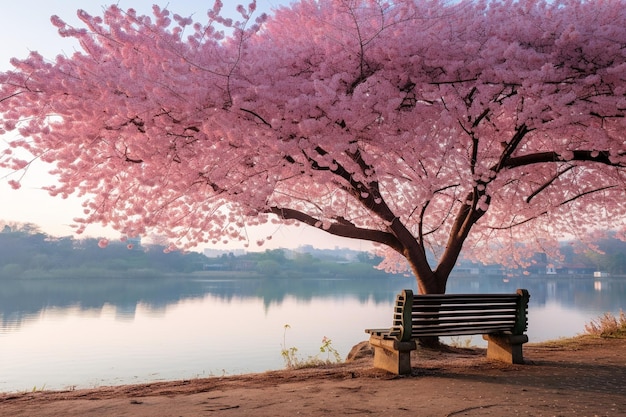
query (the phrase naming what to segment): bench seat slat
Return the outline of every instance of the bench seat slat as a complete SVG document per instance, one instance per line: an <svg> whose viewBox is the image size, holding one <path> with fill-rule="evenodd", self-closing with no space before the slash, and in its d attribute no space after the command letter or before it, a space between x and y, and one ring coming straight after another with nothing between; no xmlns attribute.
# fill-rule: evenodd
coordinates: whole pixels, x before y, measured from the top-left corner
<svg viewBox="0 0 626 417"><path fill-rule="evenodd" d="M457 305L470 304L483 304L487 305L494 304L514 304L517 300L510 298L502 298L480 299L479 298L473 299L413 299L412 305L440 305L453 304Z"/></svg>
<svg viewBox="0 0 626 417"><path fill-rule="evenodd" d="M465 321L461 322L457 321L439 321L435 322L431 321L421 322L415 322L412 324L412 328L423 329L454 327L469 327L477 325L488 326L507 326L511 328L513 322L510 320L482 320L478 318Z"/></svg>
<svg viewBox="0 0 626 417"><path fill-rule="evenodd" d="M389 335L389 333L391 329L387 328L388 329L365 329L365 332L370 334L375 335L380 337L381 336Z"/></svg>
<svg viewBox="0 0 626 417"><path fill-rule="evenodd" d="M499 332L506 332L511 328L508 325L504 326L493 325L491 326L476 326L466 327L462 326L452 327L448 327L416 328L412 329L412 337L418 337L426 335L431 336L462 335L472 335ZM365 332L379 337L394 338L394 329L384 328L386 329L366 329Z"/></svg>
<svg viewBox="0 0 626 417"><path fill-rule="evenodd" d="M511 313L496 313L483 315L478 312L459 312L461 313L441 314L440 315L434 314L416 314L411 316L411 321L414 322L419 321L432 322L440 320L449 321L456 321L463 322L478 317L488 320L508 319L513 321L516 319L516 315ZM400 325L401 321L396 324Z"/></svg>
<svg viewBox="0 0 626 417"><path fill-rule="evenodd" d="M509 322L513 321L514 322L516 318L514 315L504 314L492 315L484 316L476 314L462 314L464 315L444 316L435 316L431 315L423 316L412 316L411 322L413 325L426 323L425 324L441 322L457 322L461 323L478 319L482 321L500 321L505 320ZM401 323L397 323L397 325L401 325Z"/></svg>
<svg viewBox="0 0 626 417"><path fill-rule="evenodd" d="M516 302L515 298L506 296L506 297L497 298L499 297L485 298L434 298L430 299L428 298L415 298L412 300L414 304L428 305L433 304L467 304L480 303L484 304L495 303L507 303ZM424 296L418 296L421 297L426 297Z"/></svg>
<svg viewBox="0 0 626 417"><path fill-rule="evenodd" d="M421 294L413 293L413 298L421 298L425 299L432 298L497 298L516 297L516 293L458 293L436 294Z"/></svg>
<svg viewBox="0 0 626 417"><path fill-rule="evenodd" d="M413 310L424 311L467 310L488 310L511 309L516 309L516 303L511 302L509 303L478 303L456 304L452 303L432 304L423 304L419 303L413 305Z"/></svg>
<svg viewBox="0 0 626 417"><path fill-rule="evenodd" d="M414 303L444 303L449 302L466 303L481 302L500 301L504 302L509 301L516 301L517 297L516 295L504 294L488 294L466 295L450 294L448 295L415 295L413 298Z"/></svg>
<svg viewBox="0 0 626 417"><path fill-rule="evenodd" d="M467 314L472 314L476 315L487 316L497 314L506 314L515 315L517 310L514 308L495 308L487 310L483 307L479 309L477 308L469 308L447 309L436 309L436 308L425 310L413 310L411 314L413 316L425 316L440 315Z"/></svg>
<svg viewBox="0 0 626 417"><path fill-rule="evenodd" d="M379 337L389 338L393 338L399 334L400 330L399 329L391 328L382 328L378 329L365 329L365 332Z"/></svg>
<svg viewBox="0 0 626 417"><path fill-rule="evenodd" d="M482 327L460 328L445 329L435 330L429 330L421 332L416 330L411 333L413 338L417 338L423 336L445 336L468 335L488 334L499 333L506 333L510 327L505 326L501 328L499 327Z"/></svg>
<svg viewBox="0 0 626 417"><path fill-rule="evenodd" d="M515 318L499 317L490 317L492 318L478 317L468 317L463 320L444 320L446 319L433 320L429 319L425 320L412 320L412 327L433 327L446 325L451 326L459 326L470 325L474 323L481 323L486 324L490 323L495 324L504 324L509 326L513 326L515 322Z"/></svg>

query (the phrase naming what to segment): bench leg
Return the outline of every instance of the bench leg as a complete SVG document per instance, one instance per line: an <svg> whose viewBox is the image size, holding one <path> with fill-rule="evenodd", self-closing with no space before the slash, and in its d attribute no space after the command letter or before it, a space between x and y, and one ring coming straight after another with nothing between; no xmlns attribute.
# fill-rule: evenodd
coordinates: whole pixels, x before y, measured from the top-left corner
<svg viewBox="0 0 626 417"><path fill-rule="evenodd" d="M375 336L370 336L370 344L374 349L374 367L385 370L392 373L402 375L411 373L410 351L416 349L416 344L414 341L406 342L399 342L396 340L390 340Z"/></svg>
<svg viewBox="0 0 626 417"><path fill-rule="evenodd" d="M523 364L524 362L523 358L522 345L528 341L528 335L491 334L483 335L483 339L488 341L487 356L489 358L512 364Z"/></svg>

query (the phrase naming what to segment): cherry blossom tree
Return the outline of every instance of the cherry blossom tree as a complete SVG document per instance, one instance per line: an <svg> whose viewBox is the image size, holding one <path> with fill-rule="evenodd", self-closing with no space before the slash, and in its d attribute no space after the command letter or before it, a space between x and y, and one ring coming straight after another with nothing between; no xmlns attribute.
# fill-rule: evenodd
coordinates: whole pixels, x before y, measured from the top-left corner
<svg viewBox="0 0 626 417"><path fill-rule="evenodd" d="M442 293L462 249L476 259L521 262L525 250L553 252L561 236L583 237L593 230L625 231L626 207L626 4L623 0L487 1L395 0L302 0L266 15L255 16L255 3L238 7L239 22L225 18L219 0L201 24L154 6L152 18L111 6L98 17L78 11L85 28L71 27L57 17L51 18L61 36L76 38L83 50L49 61L35 52L23 60L13 59L14 70L0 74L0 127L20 132L2 156L2 164L20 171L37 159L51 163L58 182L47 188L52 195L84 197L84 218L76 219L79 232L90 222L111 225L126 235L164 233L181 246L228 240L248 240L247 227L268 222L309 224L334 235L373 242L386 250L385 269L411 269L422 293ZM435 262L426 257L429 251L435 252ZM34 159L23 158L25 149Z"/></svg>

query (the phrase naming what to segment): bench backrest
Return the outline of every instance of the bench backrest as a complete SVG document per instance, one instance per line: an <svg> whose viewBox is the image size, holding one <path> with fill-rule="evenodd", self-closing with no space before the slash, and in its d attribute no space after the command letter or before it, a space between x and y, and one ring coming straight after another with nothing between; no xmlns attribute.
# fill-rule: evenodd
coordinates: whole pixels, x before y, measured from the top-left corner
<svg viewBox="0 0 626 417"><path fill-rule="evenodd" d="M394 311L393 325L390 334L400 341L406 341L423 336L467 335L497 333L523 334L527 328L527 317L529 294L526 289L518 289L515 294L454 294L432 295L414 295L411 290L404 290L397 296Z"/></svg>

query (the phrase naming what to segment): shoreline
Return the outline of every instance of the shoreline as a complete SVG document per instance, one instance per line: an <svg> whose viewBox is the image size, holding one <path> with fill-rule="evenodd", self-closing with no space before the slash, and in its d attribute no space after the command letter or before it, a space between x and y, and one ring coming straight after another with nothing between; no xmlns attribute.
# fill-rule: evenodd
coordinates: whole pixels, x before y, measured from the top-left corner
<svg viewBox="0 0 626 417"><path fill-rule="evenodd" d="M626 382L626 339L604 339L586 336L549 342L526 344L524 350L526 365L509 365L487 360L482 348L452 348L441 351L418 350L412 358L413 373L409 376L396 376L373 368L371 356L336 365L302 369L270 371L261 373L61 391L45 391L0 394L0 416L68 416L187 416L200 415L225 416L244 415L267 416L373 414L436 416L466 416L491 415L505 417L527 413L531 415L578 415L619 416L626 405L626 395L622 392Z"/></svg>

